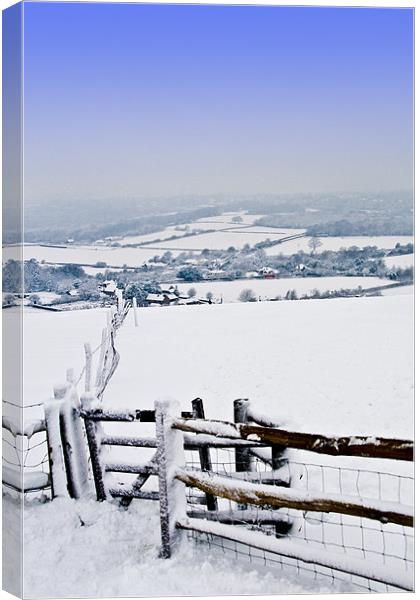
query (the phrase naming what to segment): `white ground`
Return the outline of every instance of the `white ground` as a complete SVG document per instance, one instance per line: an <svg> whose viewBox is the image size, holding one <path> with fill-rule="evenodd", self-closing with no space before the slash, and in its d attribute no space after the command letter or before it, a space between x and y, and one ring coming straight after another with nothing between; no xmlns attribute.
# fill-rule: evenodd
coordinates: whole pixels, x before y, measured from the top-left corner
<svg viewBox="0 0 420 600"><path fill-rule="evenodd" d="M130 236L126 236L117 238L117 241L122 244L133 244L152 242L157 239L164 240L174 235L179 236L191 231L207 231L211 230L216 231L228 229L235 229L244 225L232 223L229 218L225 221L219 222L211 221L207 222L203 221L198 221L181 224L174 226L170 226L154 233Z"/></svg>
<svg viewBox="0 0 420 600"><path fill-rule="evenodd" d="M321 584L302 576L288 575L246 562L233 562L231 557L208 552L207 545L201 549L187 543L171 561L158 559L159 535L157 504L149 502L134 502L128 511L119 510L115 504L90 502L54 501L53 504L37 504L27 507L25 515L25 596L29 598L52 597L115 597L233 595L244 593L254 595L284 593L346 591L346 586ZM8 523L14 520L17 508L9 499L4 504L4 516ZM80 519L84 520L85 526L80 527Z"/></svg>
<svg viewBox="0 0 420 600"><path fill-rule="evenodd" d="M77 264L85 264L93 266L98 262L104 262L109 266L114 266L121 267L125 264L131 267L138 267L157 255L161 256L165 250L159 250L148 248L112 248L104 246L70 246L62 248L34 245L24 245L24 259L27 260L33 258L39 261L46 261L47 263L62 264L76 263ZM7 246L3 248L3 261L14 257L15 251L15 247Z"/></svg>
<svg viewBox="0 0 420 600"><path fill-rule="evenodd" d="M276 302L140 309L140 328L133 328L131 315L119 335L118 344L124 358L108 388L105 399L108 405L122 404L151 409L156 398L168 395L179 400L184 410L188 410L192 399L198 396L203 398L209 417L231 419L233 399L247 397L263 412L291 418L301 429L329 433L386 435L412 437L413 418L413 331L413 298L403 295L389 297Z"/></svg>
<svg viewBox="0 0 420 600"><path fill-rule="evenodd" d="M24 365L24 405L26 406L43 402L52 397L54 384L66 381L66 370L72 367L77 375L84 366L84 352L83 345L85 341L91 342L93 349L101 342L101 330L106 324L107 309L99 309L72 311L66 313L50 312L25 308L23 320L24 332L23 357ZM16 329L20 313L17 308L3 310L3 326L6 335ZM17 402L14 380L5 376L3 388L3 400ZM13 372L15 357L6 351L4 355L4 371ZM4 403L3 414L16 418L20 410ZM39 418L42 412L41 408L27 409L25 414L27 419Z"/></svg>
<svg viewBox="0 0 420 600"><path fill-rule="evenodd" d="M198 297L205 297L208 292L213 293L213 302L237 302L241 291L245 289L251 289L259 299L264 300L279 296L284 297L289 290L295 290L299 296L309 293L316 289L320 291L347 289L352 289L360 286L364 289L389 284L388 280L375 277L310 277L306 278L282 278L269 280L259 279L224 281L210 281L187 284L178 284L180 292L185 293L192 288L196 289Z"/></svg>
<svg viewBox="0 0 420 600"><path fill-rule="evenodd" d="M413 295L414 293L414 285L409 285L405 286L398 287L392 288L390 288L386 290L382 290L381 293L384 296L402 295Z"/></svg>
<svg viewBox="0 0 420 600"><path fill-rule="evenodd" d="M246 244L253 246L257 243L262 242L268 239L273 240L304 232L303 230L291 229L281 229L275 230L271 227L267 232L262 228L253 227L253 231L248 231L248 228L227 229L210 233L199 234L195 236L166 241L157 243L156 246L165 250L169 249L184 250L193 250L200 251L204 249L215 250L225 250L231 247L239 249Z"/></svg>
<svg viewBox="0 0 420 600"><path fill-rule="evenodd" d="M192 222L190 223L186 223L175 226L170 226L154 233L120 237L116 240L121 244L129 244L150 243L157 239L164 240L174 236L172 235L181 236L187 232L198 231L203 231L224 229L230 226L224 223L204 224L196 222ZM235 227L231 223L230 227Z"/></svg>
<svg viewBox="0 0 420 600"><path fill-rule="evenodd" d="M409 267L414 266L414 254L405 254L407 255L391 256L384 258L385 265L389 268L397 267L405 268Z"/></svg>
<svg viewBox="0 0 420 600"><path fill-rule="evenodd" d="M86 274L90 275L95 276L100 273L103 274L110 270L107 266L107 268L103 268L93 267L84 266L83 269L84 270ZM120 267L112 269L112 271L120 271L124 270Z"/></svg>
<svg viewBox="0 0 420 600"><path fill-rule="evenodd" d="M317 252L321 252L325 250L337 251L341 248L348 248L352 246L357 246L362 248L366 246L377 246L378 248L389 249L394 248L397 243L406 244L414 241L412 236L357 236L352 237L325 237L319 238L323 245L318 248ZM280 254L281 253L287 256L301 251L310 252L309 242L310 237L290 241L265 249L268 256Z"/></svg>
<svg viewBox="0 0 420 600"><path fill-rule="evenodd" d="M152 408L155 399L164 396L177 398L184 409L189 409L192 398L203 397L208 417L232 419L232 399L246 396L260 410L310 432L403 436L413 438L413 307L412 296L389 297L162 308L139 310L140 327L135 329L131 313L116 338L122 360L105 396L105 405ZM135 500L127 513L108 503L55 501L47 504L30 503L25 513L25 597L252 594L340 591L338 584L321 587L301 574L288 573L235 560L230 554L224 556L190 544L169 562L156 558L159 539L157 506ZM66 313L26 313L26 388L28 400L46 397L56 379L62 380L66 368L72 366L78 371L83 363L83 342L90 337L93 347L100 337L100 329L105 321L105 310L92 310ZM9 498L4 504L5 519L13 526L18 511ZM12 544L10 537L10 529L6 529L5 544Z"/></svg>

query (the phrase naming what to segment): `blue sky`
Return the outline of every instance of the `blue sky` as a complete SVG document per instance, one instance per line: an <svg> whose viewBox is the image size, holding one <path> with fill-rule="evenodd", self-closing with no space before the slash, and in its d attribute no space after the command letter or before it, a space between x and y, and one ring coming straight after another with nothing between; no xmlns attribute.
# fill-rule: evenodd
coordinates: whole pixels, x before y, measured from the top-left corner
<svg viewBox="0 0 420 600"><path fill-rule="evenodd" d="M25 3L25 192L27 200L170 195L189 193L274 193L308 191L409 189L412 183L412 11L408 9L365 9L281 7L39 3Z"/></svg>

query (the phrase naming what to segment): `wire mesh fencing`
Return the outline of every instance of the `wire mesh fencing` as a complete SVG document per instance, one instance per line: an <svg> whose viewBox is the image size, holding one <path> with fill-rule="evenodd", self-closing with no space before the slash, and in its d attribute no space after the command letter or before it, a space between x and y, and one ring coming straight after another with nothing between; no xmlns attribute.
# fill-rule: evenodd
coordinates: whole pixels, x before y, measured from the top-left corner
<svg viewBox="0 0 420 600"><path fill-rule="evenodd" d="M3 469L2 480L4 485L9 489L27 494L51 489L47 437L44 419L35 419L27 422L27 427L18 427L11 417L4 417L2 425L2 447Z"/></svg>
<svg viewBox="0 0 420 600"><path fill-rule="evenodd" d="M375 565L405 573L408 581L412 580L414 567L414 535L411 527L351 515L265 506L246 505L224 498L217 498L217 510L211 511L207 509L206 495L191 486L187 492L188 511L190 516L226 524L230 523L251 531L332 552L341 557L357 557L369 562L374 570ZM366 502L375 500L409 506L413 505L414 489L413 464L396 461L322 456L304 451L287 449L280 470L273 470L270 463L269 449L258 450L258 456L253 456L251 473L237 473L237 457L234 449L210 448L212 472L237 481L251 480L255 483L284 486L310 493L318 493L357 498ZM301 572L317 581L332 581L349 590L354 587L370 591L393 591L393 586L355 575L343 573L338 570L272 553L212 534L188 531L190 538L226 553L234 553L237 557L251 562L275 565L296 575ZM201 469L198 452L188 451L187 456L187 467L191 469Z"/></svg>

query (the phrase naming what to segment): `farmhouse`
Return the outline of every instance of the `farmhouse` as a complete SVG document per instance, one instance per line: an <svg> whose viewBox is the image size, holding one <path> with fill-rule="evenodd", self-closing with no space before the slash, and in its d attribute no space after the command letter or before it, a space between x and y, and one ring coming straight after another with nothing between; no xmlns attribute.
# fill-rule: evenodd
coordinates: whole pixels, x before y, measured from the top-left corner
<svg viewBox="0 0 420 600"><path fill-rule="evenodd" d="M264 279L275 279L278 273L278 271L269 267L264 267L258 271L260 277Z"/></svg>
<svg viewBox="0 0 420 600"><path fill-rule="evenodd" d="M171 305L178 304L179 299L177 295L173 293L164 292L164 293L157 294L149 293L146 298L147 305L154 306L158 305L161 306L167 306Z"/></svg>
<svg viewBox="0 0 420 600"><path fill-rule="evenodd" d="M111 296L115 295L117 290L117 286L114 280L106 280L99 285L99 290L103 293L107 295Z"/></svg>

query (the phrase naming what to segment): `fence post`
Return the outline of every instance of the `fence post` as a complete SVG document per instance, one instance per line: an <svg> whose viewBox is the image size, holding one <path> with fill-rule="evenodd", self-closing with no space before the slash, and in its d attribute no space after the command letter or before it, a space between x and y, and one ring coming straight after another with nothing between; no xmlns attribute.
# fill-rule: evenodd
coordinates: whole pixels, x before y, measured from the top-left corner
<svg viewBox="0 0 420 600"><path fill-rule="evenodd" d="M240 448L235 448L235 467L237 472L247 472L252 471L253 465L253 459L248 449ZM234 423L248 423L248 415L249 399L238 399L233 401L234 406L233 410L234 414ZM242 510L246 510L248 505L246 504L238 503L238 509Z"/></svg>
<svg viewBox="0 0 420 600"><path fill-rule="evenodd" d="M88 493L88 466L86 454L87 449L85 445L78 408L79 408L79 401L75 386L69 386L60 407L60 429L63 447L64 461L66 469L69 494L73 498L79 498Z"/></svg>
<svg viewBox="0 0 420 600"><path fill-rule="evenodd" d="M132 303L133 307L134 323L136 328L137 326L138 328L138 320L137 305L137 301L136 297L133 297Z"/></svg>
<svg viewBox="0 0 420 600"><path fill-rule="evenodd" d="M116 291L117 302L118 320L120 324L121 320L123 312L123 294L122 290L118 289Z"/></svg>
<svg viewBox="0 0 420 600"><path fill-rule="evenodd" d="M236 472L244 472L251 471L253 462L252 457L248 449L240 448L236 448L235 452ZM238 399L234 401L234 423L248 423L248 415L249 399Z"/></svg>
<svg viewBox="0 0 420 600"><path fill-rule="evenodd" d="M91 389L91 383L92 361L92 352L91 347L89 342L84 343L85 355L85 361L86 359L85 368L85 392L89 392Z"/></svg>
<svg viewBox="0 0 420 600"><path fill-rule="evenodd" d="M74 450L70 421L68 413L69 393L69 388L68 384L59 384L54 387L54 395L56 399L60 399L59 418L59 423L60 433L67 483L67 487L70 498L78 498L77 473L77 465L73 454Z"/></svg>
<svg viewBox="0 0 420 600"><path fill-rule="evenodd" d="M284 466L289 462L285 455L287 450L286 446L274 445L272 447L272 470L274 471ZM281 522L276 522L275 527L276 537L283 537L289 533L293 524L291 523L290 519L286 518ZM281 484L284 487L290 487L290 474L289 475L289 481ZM290 466L288 471L290 472Z"/></svg>
<svg viewBox="0 0 420 600"><path fill-rule="evenodd" d="M54 391L54 398L44 403L44 407L47 436L48 458L49 462L51 485L51 492L52 498L60 497L68 497L68 492L61 436L60 427L60 411L62 400L68 386L55 386Z"/></svg>
<svg viewBox="0 0 420 600"><path fill-rule="evenodd" d="M199 453L201 469L205 471L211 472L212 468L210 451L209 447L203 447L199 449ZM197 398L192 401L193 417L199 419L205 419L205 414L204 410L203 401L201 398ZM217 499L213 494L206 493L206 501L208 510L213 511L218 509Z"/></svg>
<svg viewBox="0 0 420 600"><path fill-rule="evenodd" d="M181 531L176 529L177 521L186 518L186 502L185 485L174 478L176 469L185 466L183 433L172 428L173 419L180 415L180 410L177 402L167 399L163 399L155 401L156 434L157 440L157 451L160 509L161 537L162 543L160 554L161 558L170 558L173 550L181 535Z"/></svg>
<svg viewBox="0 0 420 600"><path fill-rule="evenodd" d="M105 501L107 496L104 481L104 473L101 461L101 444L98 438L97 423L85 416L85 427L91 460L92 470L95 486L97 498L98 501ZM81 406L83 410L90 410L94 399L93 395L89 393L84 393L81 397Z"/></svg>

